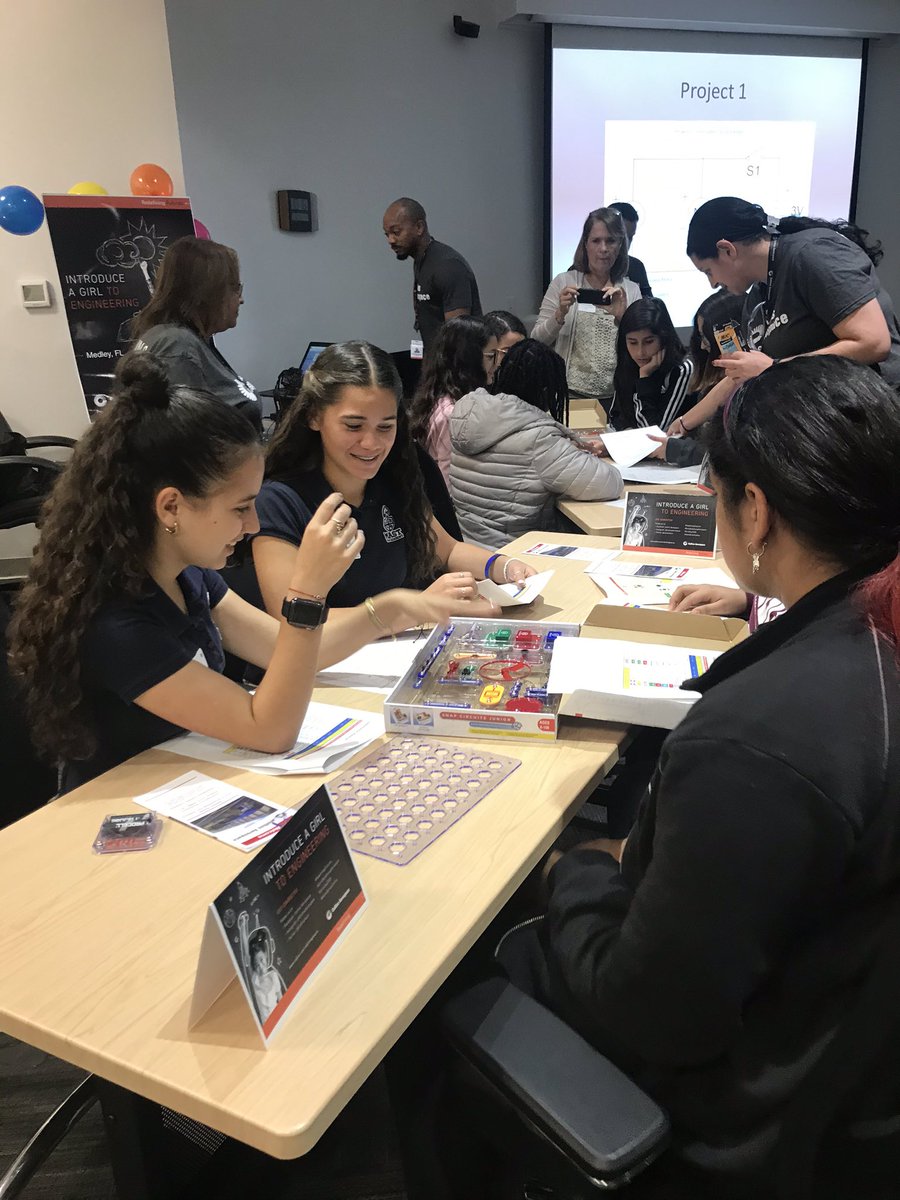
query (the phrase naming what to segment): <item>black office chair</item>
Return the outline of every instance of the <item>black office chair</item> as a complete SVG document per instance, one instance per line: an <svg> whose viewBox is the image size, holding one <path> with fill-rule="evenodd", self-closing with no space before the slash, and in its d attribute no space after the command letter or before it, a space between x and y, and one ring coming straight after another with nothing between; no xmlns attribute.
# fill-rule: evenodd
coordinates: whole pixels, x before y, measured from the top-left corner
<svg viewBox="0 0 900 1200"><path fill-rule="evenodd" d="M670 1140L669 1119L659 1106L599 1052L550 1011L505 980L494 977L448 1001L442 1012L444 1030L461 1063L459 1080L470 1120L512 1168L517 1196L552 1197L556 1200L590 1200L601 1193L627 1187L662 1155ZM857 997L822 1056L795 1093L784 1114L775 1159L774 1182L759 1200L808 1200L819 1193L824 1177L837 1189L828 1196L893 1196L898 1148L895 1141L875 1165L873 1148L862 1169L846 1167L841 1135L852 1118L846 1115L878 1066L887 1071L900 1054L900 897L894 897L882 930L879 950ZM847 1189L839 1181L845 1173L852 1177ZM863 1175L872 1166L877 1184Z"/></svg>
<svg viewBox="0 0 900 1200"><path fill-rule="evenodd" d="M63 462L31 455L28 451L52 447L73 448L76 440L59 436L24 437L13 433L15 453L7 453L0 456L0 529L10 529L34 523L37 519L42 504L63 467Z"/></svg>

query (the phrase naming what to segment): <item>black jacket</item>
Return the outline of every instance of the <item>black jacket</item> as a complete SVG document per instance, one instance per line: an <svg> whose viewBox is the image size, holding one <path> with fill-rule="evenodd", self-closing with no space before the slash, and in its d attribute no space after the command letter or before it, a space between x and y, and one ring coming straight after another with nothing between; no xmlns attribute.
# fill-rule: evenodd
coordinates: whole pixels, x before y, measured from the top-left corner
<svg viewBox="0 0 900 1200"><path fill-rule="evenodd" d="M704 695L664 744L657 774L619 866L597 850L571 852L555 867L545 941L552 1003L669 1108L688 1157L741 1179L766 1178L781 1111L857 993L891 897L900 887L900 674L892 648L869 629L852 595L853 579L844 575L815 589L779 618L718 659L695 686ZM870 1118L900 1110L896 1057L884 1080L873 1080L857 1110Z"/></svg>

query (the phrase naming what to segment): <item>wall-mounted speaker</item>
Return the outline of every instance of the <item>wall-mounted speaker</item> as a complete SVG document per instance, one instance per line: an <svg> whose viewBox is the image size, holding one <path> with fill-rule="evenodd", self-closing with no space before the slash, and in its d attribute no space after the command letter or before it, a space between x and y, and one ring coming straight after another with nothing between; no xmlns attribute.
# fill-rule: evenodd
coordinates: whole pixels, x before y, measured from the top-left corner
<svg viewBox="0 0 900 1200"><path fill-rule="evenodd" d="M480 31L480 24L464 20L460 15L453 15L453 30L459 36L472 39L478 38Z"/></svg>

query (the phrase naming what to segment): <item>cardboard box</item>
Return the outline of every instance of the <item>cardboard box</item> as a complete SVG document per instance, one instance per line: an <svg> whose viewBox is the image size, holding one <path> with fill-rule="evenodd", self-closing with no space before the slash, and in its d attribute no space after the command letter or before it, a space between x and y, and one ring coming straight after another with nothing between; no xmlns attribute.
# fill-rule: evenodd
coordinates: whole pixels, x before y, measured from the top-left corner
<svg viewBox="0 0 900 1200"><path fill-rule="evenodd" d="M597 604L582 625L581 639L602 639L629 643L637 647L650 644L691 651L699 655L724 652L748 636L748 625L743 620L691 613L678 613L640 608L628 608ZM559 710L560 715L589 718L629 725L643 725L671 729L679 723L699 697L697 692L662 689L659 696L627 695L611 688L605 689L595 675L588 686L564 693ZM586 662L588 657L582 652L581 659Z"/></svg>
<svg viewBox="0 0 900 1200"><path fill-rule="evenodd" d="M547 634L556 631L563 637L578 638L580 625L550 621L495 619L477 620L456 618L447 629L436 628L424 644L412 664L383 705L387 733L438 735L456 738L487 738L555 740L558 732L559 696L548 695L539 712L529 712L506 708L507 702L524 698L528 686L545 686L553 650L546 642ZM533 651L535 660L527 677L491 678L481 670L495 659L510 664L526 654L515 647L516 634L527 631L539 640ZM481 692L493 682L504 691L500 701L488 707L480 702ZM486 640L500 630L509 630L510 638L504 646ZM471 684L461 683L462 665L476 664ZM453 660L457 662L455 683L444 683ZM512 695L516 682L520 688Z"/></svg>

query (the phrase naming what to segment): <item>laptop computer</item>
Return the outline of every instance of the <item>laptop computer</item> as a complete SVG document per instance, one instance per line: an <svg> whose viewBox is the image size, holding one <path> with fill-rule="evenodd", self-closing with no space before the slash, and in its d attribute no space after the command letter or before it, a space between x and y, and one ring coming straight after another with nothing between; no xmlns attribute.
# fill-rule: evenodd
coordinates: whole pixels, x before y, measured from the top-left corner
<svg viewBox="0 0 900 1200"><path fill-rule="evenodd" d="M299 369L303 375L309 369L323 350L332 344L327 342L310 342L307 347L300 362Z"/></svg>

